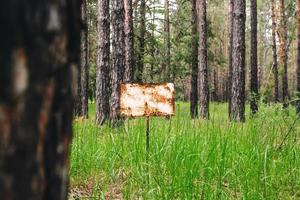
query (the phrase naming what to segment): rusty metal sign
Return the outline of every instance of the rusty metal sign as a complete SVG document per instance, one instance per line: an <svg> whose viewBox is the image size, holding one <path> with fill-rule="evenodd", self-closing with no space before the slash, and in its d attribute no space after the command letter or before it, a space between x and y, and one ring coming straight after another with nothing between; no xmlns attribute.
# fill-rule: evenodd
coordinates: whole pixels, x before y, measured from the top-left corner
<svg viewBox="0 0 300 200"><path fill-rule="evenodd" d="M167 116L174 115L175 111L174 112L175 91L173 83L166 83L164 84L122 84L121 88L120 111L122 116L131 117L154 116Z"/></svg>

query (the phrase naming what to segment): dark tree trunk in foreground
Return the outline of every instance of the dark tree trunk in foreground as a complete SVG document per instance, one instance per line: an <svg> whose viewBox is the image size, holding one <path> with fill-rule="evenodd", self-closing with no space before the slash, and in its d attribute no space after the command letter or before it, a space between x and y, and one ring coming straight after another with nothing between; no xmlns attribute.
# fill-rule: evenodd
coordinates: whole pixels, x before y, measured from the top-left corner
<svg viewBox="0 0 300 200"><path fill-rule="evenodd" d="M111 14L112 32L112 82L111 80L112 86L112 92L110 104L110 116L111 122L113 126L120 122L120 118L119 114L120 110L120 85L121 85L125 68L125 48L124 17L124 5L123 0L112 0L111 6L112 10Z"/></svg>
<svg viewBox="0 0 300 200"><path fill-rule="evenodd" d="M276 35L276 23L275 6L275 0L272 0L272 46L273 60L273 64L272 69L273 67L274 83L274 101L276 104L279 100L279 86L278 69L277 52Z"/></svg>
<svg viewBox="0 0 300 200"><path fill-rule="evenodd" d="M298 9L297 14L297 27L298 31L297 36L297 99L298 97L297 104L297 113L300 114L300 0L297 0L297 5Z"/></svg>
<svg viewBox="0 0 300 200"><path fill-rule="evenodd" d="M228 104L228 110L229 118L231 118L231 99L232 81L232 54L233 36L233 14L234 4L234 0L230 0L229 5L229 9L228 26L229 43L228 48L228 62L229 60L228 67L228 84L227 88Z"/></svg>
<svg viewBox="0 0 300 200"><path fill-rule="evenodd" d="M250 99L250 104L251 112L252 114L256 114L258 110L258 101L259 97L258 90L258 73L257 54L257 0L251 0L251 48L250 67L250 75L251 73L250 80L250 90L251 94Z"/></svg>
<svg viewBox="0 0 300 200"><path fill-rule="evenodd" d="M209 93L208 76L208 72L207 51L207 31L206 10L206 0L199 0L198 4L199 6L198 20L199 26L198 25L199 31L199 40L198 61L198 81L199 109L199 116L202 118L208 119L209 117Z"/></svg>
<svg viewBox="0 0 300 200"><path fill-rule="evenodd" d="M280 45L280 62L283 68L282 81L282 94L283 106L284 108L288 107L288 99L289 98L288 91L288 79L287 64L288 60L287 47L287 41L288 37L287 32L287 25L285 11L285 2L284 0L280 0L279 3L279 8L280 20L278 33Z"/></svg>
<svg viewBox="0 0 300 200"><path fill-rule="evenodd" d="M125 18L125 22L124 27L125 25L125 74L124 81L127 82L131 82L133 81L134 63L134 47L133 28L133 17L132 0L124 0Z"/></svg>
<svg viewBox="0 0 300 200"><path fill-rule="evenodd" d="M170 28L169 9L169 0L164 0L164 49L163 68L163 72L164 80L167 82L171 81L174 78L169 76L171 76L171 64L170 51L171 47L170 36Z"/></svg>
<svg viewBox="0 0 300 200"><path fill-rule="evenodd" d="M236 0L234 4L233 32L232 66L232 74L231 107L231 119L240 122L245 122L245 24L246 16L245 9L246 5L245 0Z"/></svg>
<svg viewBox="0 0 300 200"><path fill-rule="evenodd" d="M43 1L26 1L17 0L13 1L1 1L0 6L0 42L1 46L0 51L0 121L0 200L36 199L63 200L67 199L69 156L69 146L72 136L73 103L76 91L78 67L80 63L80 5L78 1L57 1L53 0Z"/></svg>
<svg viewBox="0 0 300 200"><path fill-rule="evenodd" d="M96 80L96 123L101 126L109 117L109 110L110 104L109 106L110 90L110 79L109 74L110 64L110 25L109 4L109 0L98 0L98 55L97 59Z"/></svg>
<svg viewBox="0 0 300 200"><path fill-rule="evenodd" d="M192 0L192 18L191 22L192 28L192 35L193 41L192 39L191 56L191 66L192 70L191 81L191 85L190 104L190 114L192 118L196 118L198 115L198 83L197 85L198 77L198 44L197 17L197 8L196 4L197 0Z"/></svg>
<svg viewBox="0 0 300 200"><path fill-rule="evenodd" d="M88 115L88 34L87 15L87 4L86 0L83 0L81 6L81 16L82 26L83 26L81 30L81 112L82 116L86 117L87 119Z"/></svg>
<svg viewBox="0 0 300 200"><path fill-rule="evenodd" d="M141 0L140 3L139 14L139 18L140 22L139 26L138 43L138 48L136 65L137 69L135 81L141 83L143 79L144 63L145 42L146 26L146 2L145 0Z"/></svg>

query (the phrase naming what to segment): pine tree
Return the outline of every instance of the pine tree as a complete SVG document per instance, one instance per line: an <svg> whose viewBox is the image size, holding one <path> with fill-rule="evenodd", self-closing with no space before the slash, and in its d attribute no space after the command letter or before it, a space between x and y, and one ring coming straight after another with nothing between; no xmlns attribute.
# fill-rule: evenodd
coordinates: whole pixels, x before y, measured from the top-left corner
<svg viewBox="0 0 300 200"><path fill-rule="evenodd" d="M76 95L77 75L80 63L80 1L58 1L54 0L42 1L29 1L16 0L12 1L0 1L0 24L1 28L0 37L0 92L0 194L0 199L30 199L63 200L67 199L68 186L69 150L72 134L72 127L74 100Z"/></svg>
<svg viewBox="0 0 300 200"><path fill-rule="evenodd" d="M246 4L245 0L236 0L234 3L233 25L233 29L232 64L232 79L231 102L231 109L230 113L231 113L230 119L241 122L245 122L245 29L246 11L245 13Z"/></svg>
<svg viewBox="0 0 300 200"><path fill-rule="evenodd" d="M209 92L208 75L208 71L207 50L207 29L206 8L206 0L198 0L199 11L198 16L199 40L198 61L198 92L199 98L199 116L202 118L208 119L209 117Z"/></svg>

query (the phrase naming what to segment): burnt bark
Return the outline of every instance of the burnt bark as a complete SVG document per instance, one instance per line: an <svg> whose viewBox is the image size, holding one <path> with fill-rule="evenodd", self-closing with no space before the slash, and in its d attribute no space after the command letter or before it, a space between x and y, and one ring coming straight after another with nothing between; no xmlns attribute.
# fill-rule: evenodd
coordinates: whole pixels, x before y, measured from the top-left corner
<svg viewBox="0 0 300 200"><path fill-rule="evenodd" d="M257 47L257 0L251 0L251 43L250 70L250 93L251 91L250 98L250 104L251 112L252 114L256 114L258 110L258 101L259 97L258 90L258 74Z"/></svg>
<svg viewBox="0 0 300 200"><path fill-rule="evenodd" d="M62 200L67 199L69 155L69 147L72 136L72 124L74 99L76 95L77 75L80 62L80 1L58 1L54 0L44 1L28 1L17 0L13 1L0 1L0 25L2 29L0 33L0 92L0 200L33 199L53 199Z"/></svg>
<svg viewBox="0 0 300 200"><path fill-rule="evenodd" d="M234 4L234 8L233 10L234 14L233 19L233 29L232 64L232 77L231 104L231 108L230 112L231 114L230 119L236 121L241 122L245 122L245 25L246 15L245 11L246 5L245 0L236 0Z"/></svg>
<svg viewBox="0 0 300 200"><path fill-rule="evenodd" d="M138 48L136 64L137 69L136 70L136 76L135 81L141 83L143 80L144 62L145 47L145 43L146 25L146 2L145 0L141 0L140 2L139 15L140 15L139 18L140 22L139 27L138 41L137 39L138 44Z"/></svg>
<svg viewBox="0 0 300 200"><path fill-rule="evenodd" d="M112 74L112 82L111 80L112 86L112 91L110 105L111 110L110 111L110 116L112 126L118 125L121 121L120 114L120 86L122 82L125 68L125 44L124 21L124 4L123 0L112 0L111 3L112 13L111 11L112 35Z"/></svg>
<svg viewBox="0 0 300 200"><path fill-rule="evenodd" d="M109 119L109 110L110 106L109 104L110 94L110 78L109 74L110 70L110 23L109 4L109 0L98 0L98 55L97 59L96 80L96 123L101 126L105 123L105 121Z"/></svg>
<svg viewBox="0 0 300 200"><path fill-rule="evenodd" d="M169 0L164 0L164 49L163 68L163 72L164 80L167 82L171 81L174 78L169 76L171 76L170 70L171 72L171 64L170 51L171 47L170 36L170 29L169 4Z"/></svg>
<svg viewBox="0 0 300 200"><path fill-rule="evenodd" d="M209 92L208 75L208 71L207 50L207 30L206 9L206 0L199 0L198 2L199 10L198 17L199 39L198 60L198 87L199 109L199 115L201 118L208 119L209 117Z"/></svg>
<svg viewBox="0 0 300 200"><path fill-rule="evenodd" d="M272 46L273 60L272 69L273 67L274 83L274 101L276 104L279 100L279 86L278 69L277 51L276 36L276 23L275 6L275 0L272 0L272 36Z"/></svg>
<svg viewBox="0 0 300 200"><path fill-rule="evenodd" d="M192 0L192 17L191 21L192 31L192 35L191 54L191 68L192 72L191 77L191 84L190 103L190 112L191 118L194 118L198 117L198 83L197 85L198 77L198 43L197 16L197 0Z"/></svg>
<svg viewBox="0 0 300 200"><path fill-rule="evenodd" d="M285 2L284 0L280 0L279 3L279 15L280 13L279 25L278 34L280 45L279 53L280 57L280 63L283 68L282 81L282 96L283 106L284 108L288 107L288 100L289 96L288 91L288 76L287 67L288 63L287 41L288 37L287 28L287 21L285 11Z"/></svg>
<svg viewBox="0 0 300 200"><path fill-rule="evenodd" d="M125 72L124 81L127 82L131 82L133 81L134 63L134 46L133 27L133 17L132 0L124 0L125 18L125 25L124 23L125 30Z"/></svg>
<svg viewBox="0 0 300 200"><path fill-rule="evenodd" d="M87 118L88 116L88 34L87 15L87 4L86 0L82 0L81 7L81 22L82 24L81 35L81 81L80 79L81 87L81 115Z"/></svg>
<svg viewBox="0 0 300 200"><path fill-rule="evenodd" d="M297 98L298 98L296 106L298 107L296 109L298 114L300 114L300 0L297 0L297 31L298 29L297 38Z"/></svg>
<svg viewBox="0 0 300 200"><path fill-rule="evenodd" d="M231 99L232 81L232 57L233 33L233 14L234 4L234 0L230 0L229 5L229 9L228 26L229 43L228 46L228 73L227 88L228 106L228 113L230 119L231 117Z"/></svg>

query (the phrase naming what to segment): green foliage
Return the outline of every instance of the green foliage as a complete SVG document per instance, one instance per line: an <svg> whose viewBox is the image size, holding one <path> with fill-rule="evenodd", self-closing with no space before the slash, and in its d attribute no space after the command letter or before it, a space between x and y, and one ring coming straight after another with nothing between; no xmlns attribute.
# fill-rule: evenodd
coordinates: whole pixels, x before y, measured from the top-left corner
<svg viewBox="0 0 300 200"><path fill-rule="evenodd" d="M124 127L114 131L108 127L98 128L94 125L94 106L91 105L90 114L90 120L82 122L76 122L74 126L74 136L71 155L71 185L78 185L92 182L95 199L103 198L112 195L120 195L125 199L200 199L201 195L205 199L298 199L300 194L300 147L299 143L300 121L296 122L295 126L291 126L297 117L293 110L281 111L281 105L261 106L260 111L256 116L250 118L248 109L247 121L245 124L231 123L227 121L227 106L223 104L212 104L211 108L211 121L191 120L189 116L189 108L187 103L176 103L176 116L169 120L161 118L151 118L150 127L150 154L149 163L146 162L145 142L145 119L136 119L127 121ZM290 129L289 135L281 148L279 146ZM145 183L149 169L150 182L149 186Z"/></svg>

